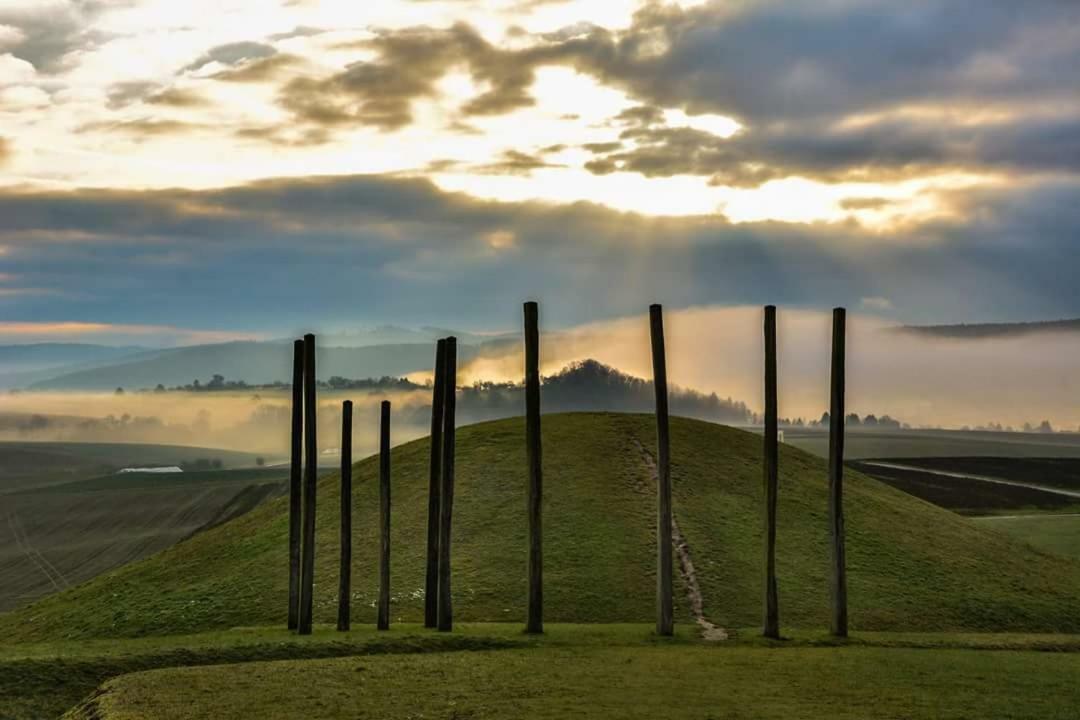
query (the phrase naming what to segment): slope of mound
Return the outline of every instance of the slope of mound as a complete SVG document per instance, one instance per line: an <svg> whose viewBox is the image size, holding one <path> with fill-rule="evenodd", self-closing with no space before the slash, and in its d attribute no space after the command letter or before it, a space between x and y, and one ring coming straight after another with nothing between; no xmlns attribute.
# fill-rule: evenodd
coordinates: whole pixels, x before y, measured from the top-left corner
<svg viewBox="0 0 1080 720"><path fill-rule="evenodd" d="M1080 563L1044 553L853 472L848 475L847 500L851 619L855 629L1080 631ZM654 444L653 418L645 415L573 414L544 417L545 516L544 520L546 617L553 622L651 621L653 617L655 488L648 455ZM165 551L0 618L0 635L15 641L59 638L174 634L228 627L284 623L287 586L287 500L283 498ZM753 626L759 622L761 587L761 489L760 436L693 420L672 419L672 449L676 519L692 555L707 617L725 627ZM513 418L459 429L453 549L455 617L460 620L521 620L525 596L525 491L524 420ZM778 550L781 621L789 627L822 627L828 619L826 492L825 465L821 460L791 447L782 447ZM425 438L396 448L393 453L392 618L415 621L422 618L428 443ZM376 591L377 459L357 463L354 481L354 618L359 623L373 622ZM337 479L331 475L320 482L315 606L317 623L334 620L337 582ZM682 621L690 618L683 583L677 579L677 608Z"/></svg>

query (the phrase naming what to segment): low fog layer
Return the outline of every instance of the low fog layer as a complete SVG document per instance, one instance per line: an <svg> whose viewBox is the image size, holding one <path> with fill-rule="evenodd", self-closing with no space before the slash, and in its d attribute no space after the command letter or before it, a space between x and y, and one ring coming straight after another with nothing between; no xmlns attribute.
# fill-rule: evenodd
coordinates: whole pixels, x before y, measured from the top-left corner
<svg viewBox="0 0 1080 720"><path fill-rule="evenodd" d="M915 426L969 427L994 423L1018 428L1048 419L1055 429L1077 430L1080 418L1076 403L1080 332L1047 332L1001 337L943 337L909 331L873 317L848 316L848 412L888 415ZM213 392L25 392L0 395L0 439L154 442L242 449L278 458L288 450L289 394L285 387ZM665 314L672 412L733 424L746 424L762 406L762 310L755 308L694 308ZM568 366L590 357L638 378L652 379L647 314L542 335L542 372L549 380L543 395L545 411L600 409L650 411L651 385L592 365L578 366L574 375L555 377ZM828 406L830 313L779 309L780 415L790 418L818 419ZM426 435L429 427L430 389L406 387L320 391L319 446L330 450L340 445L340 403L347 398L355 401L354 445L359 455L377 448L378 401L389 399L393 404L394 443ZM459 423L522 414L522 357L518 343L501 341L480 346L477 357L462 363L460 374ZM280 355L292 354L288 345L264 346ZM430 379L429 370L409 376L420 384Z"/></svg>
<svg viewBox="0 0 1080 720"><path fill-rule="evenodd" d="M288 451L291 394L287 388L222 389L221 383L214 389L141 392L87 393L29 393L9 395L9 412L0 416L0 439L179 443L248 450L278 456ZM319 446L328 450L340 445L340 410L343 399L354 400L354 447L363 455L376 449L378 405L385 398L393 403L393 441L398 443L426 434L429 427L431 388L391 379L350 384L335 379L319 389ZM544 381L544 403L548 412L602 409L629 412L651 412L655 394L651 381L634 378L593 361L575 363ZM484 382L459 388L457 406L459 424L520 415L524 405L523 384ZM752 419L746 404L673 386L669 391L672 413L719 422L746 424Z"/></svg>
<svg viewBox="0 0 1080 720"><path fill-rule="evenodd" d="M847 333L848 357L848 412L886 414L915 426L972 427L993 422L1016 427L1049 419L1055 429L1077 430L1080 422L1080 332L1041 332L1012 337L946 338L905 331L900 326L877 318L849 313ZM759 412L763 405L763 313L760 307L694 308L665 313L668 373L672 383L742 400ZM779 413L786 417L818 418L828 409L831 312L784 309L778 309ZM647 312L640 316L582 326L565 332L545 334L542 340L542 372L551 373L573 360L590 357L646 379L652 375ZM521 377L521 354L517 347L501 355L486 354L462 368L465 380Z"/></svg>

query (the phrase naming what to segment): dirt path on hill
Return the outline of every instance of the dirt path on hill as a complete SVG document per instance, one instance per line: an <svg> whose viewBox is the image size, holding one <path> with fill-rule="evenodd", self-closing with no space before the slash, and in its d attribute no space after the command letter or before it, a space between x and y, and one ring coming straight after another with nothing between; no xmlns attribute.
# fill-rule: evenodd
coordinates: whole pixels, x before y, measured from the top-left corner
<svg viewBox="0 0 1080 720"><path fill-rule="evenodd" d="M696 623L701 629L703 638L710 641L722 641L729 639L729 633L723 628L713 623L704 616L704 605L702 593L698 582L689 547L680 529L677 518L673 509L672 516L672 541L678 561L679 572L683 580L692 613ZM653 481L654 492L658 482L658 468L653 456L639 440L633 439ZM639 490L645 491L646 488L639 486Z"/></svg>

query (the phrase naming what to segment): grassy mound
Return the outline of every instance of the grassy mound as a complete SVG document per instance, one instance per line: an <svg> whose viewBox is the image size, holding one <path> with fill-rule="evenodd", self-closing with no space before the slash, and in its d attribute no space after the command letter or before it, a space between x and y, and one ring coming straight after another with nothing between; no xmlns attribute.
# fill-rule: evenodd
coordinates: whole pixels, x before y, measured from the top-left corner
<svg viewBox="0 0 1080 720"><path fill-rule="evenodd" d="M1080 631L1080 563L1043 552L852 472L847 481L848 554L852 626L859 630ZM644 453L654 445L653 418L644 415L572 414L544 417L546 618L555 622L649 621L653 618L655 486ZM14 641L177 634L233 627L284 623L287 591L287 499L281 498L146 560L128 566L0 618L0 636ZM675 514L696 566L706 616L723 627L751 627L759 621L761 589L761 439L744 431L677 418L671 422ZM518 621L525 615L525 485L524 420L513 418L459 429L453 555L455 614L459 620ZM828 561L825 464L808 453L782 446L778 552L781 622L790 627L822 627L828 621ZM428 442L420 439L393 452L392 617L396 620L422 620ZM354 476L354 620L373 623L376 592L377 458L358 462ZM332 475L320 483L315 608L317 622L331 622L336 615L338 482ZM677 579L677 617L687 621L689 604Z"/></svg>

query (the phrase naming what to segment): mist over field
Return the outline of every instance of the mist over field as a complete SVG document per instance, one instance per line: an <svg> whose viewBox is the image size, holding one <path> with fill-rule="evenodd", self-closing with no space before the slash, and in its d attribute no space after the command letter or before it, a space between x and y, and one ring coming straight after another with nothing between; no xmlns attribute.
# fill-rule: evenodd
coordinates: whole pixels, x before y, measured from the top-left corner
<svg viewBox="0 0 1080 720"><path fill-rule="evenodd" d="M869 315L848 315L848 410L860 414L887 415L915 426L958 427L997 424L1018 428L1048 420L1054 429L1075 431L1080 424L1080 412L1073 402L1080 387L1080 332L1051 330L981 336L962 331L918 332ZM176 443L252 451L279 458L288 452L290 395L284 387L205 392L149 392L132 385L122 393L59 391L10 392L0 396L0 439ZM757 307L701 307L665 313L669 377L674 393L686 388L704 395L673 406L673 411L737 425L749 422L762 405L762 310ZM780 417L818 419L827 407L831 314L827 311L779 309ZM543 333L540 370L550 379L572 364L591 358L634 377L649 380L652 375L647 314ZM320 389L319 445L326 450L340 445L340 404L345 398L354 400L354 447L364 455L376 448L379 401L392 401L395 444L427 434L429 425L430 389ZM512 385L521 382L522 355L519 343L505 338L469 347L459 372L461 424L523 413L523 401ZM545 389L545 410L610 409L650 411L651 388L635 387L632 400L593 394L610 379L586 374L574 384ZM259 353L287 368L290 346L279 342L245 347L246 355ZM418 363L423 346L417 345L402 373L421 386L432 377L429 371L407 372ZM330 368L357 378L368 377L365 362L355 362ZM715 392L714 406L701 405Z"/></svg>
<svg viewBox="0 0 1080 720"><path fill-rule="evenodd" d="M848 412L888 414L909 424L958 428L995 422L1020 429L1026 421L1036 425L1045 418L1057 429L1078 430L1080 410L1076 402L1080 388L1080 332L1038 332L982 337L952 337L916 332L880 318L849 312L847 332ZM700 307L664 313L669 381L675 384L742 400L759 413L762 407L763 315L760 307ZM778 308L779 412L782 417L819 418L828 407L831 312L795 309ZM542 338L541 371L547 375L573 360L590 356L635 376L652 377L647 313L635 317L585 325ZM461 369L465 380L519 378L522 365L520 346L505 346L506 352L498 355L484 354Z"/></svg>
<svg viewBox="0 0 1080 720"><path fill-rule="evenodd" d="M79 392L20 393L3 396L0 417L0 440L161 443L212 447L265 453L269 462L287 457L289 447L291 394L286 390L257 390L245 393L172 391L164 393L127 392L123 394ZM320 448L327 449L340 447L340 409L343 399L354 400L354 450L365 455L377 449L379 402L387 398L393 403L395 444L426 434L430 395L423 392L394 391L375 394L330 392L320 392L318 426Z"/></svg>

